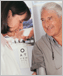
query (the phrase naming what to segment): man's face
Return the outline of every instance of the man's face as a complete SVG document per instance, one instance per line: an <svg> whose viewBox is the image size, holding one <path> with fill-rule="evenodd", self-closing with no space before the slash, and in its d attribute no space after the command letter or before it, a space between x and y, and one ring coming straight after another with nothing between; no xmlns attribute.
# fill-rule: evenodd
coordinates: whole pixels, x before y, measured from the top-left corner
<svg viewBox="0 0 63 76"><path fill-rule="evenodd" d="M45 32L50 36L57 36L62 33L62 17L59 17L55 11L53 10L48 10L44 9L41 14L42 25L44 29Z"/></svg>

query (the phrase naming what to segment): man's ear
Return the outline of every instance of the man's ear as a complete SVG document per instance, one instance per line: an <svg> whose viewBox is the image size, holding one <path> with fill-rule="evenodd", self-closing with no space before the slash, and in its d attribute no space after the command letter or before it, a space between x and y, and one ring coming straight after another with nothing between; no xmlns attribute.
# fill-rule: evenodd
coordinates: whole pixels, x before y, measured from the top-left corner
<svg viewBox="0 0 63 76"><path fill-rule="evenodd" d="M60 16L60 19L62 25L62 16Z"/></svg>
<svg viewBox="0 0 63 76"><path fill-rule="evenodd" d="M61 17L62 19L62 16Z"/></svg>

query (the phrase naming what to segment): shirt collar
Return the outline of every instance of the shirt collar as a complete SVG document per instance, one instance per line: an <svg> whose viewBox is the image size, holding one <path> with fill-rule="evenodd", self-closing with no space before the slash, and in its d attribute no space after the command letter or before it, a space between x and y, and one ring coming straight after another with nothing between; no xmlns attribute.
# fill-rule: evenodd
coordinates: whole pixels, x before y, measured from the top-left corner
<svg viewBox="0 0 63 76"><path fill-rule="evenodd" d="M59 45L58 43L53 37L46 34L48 38L58 46L61 47L60 43Z"/></svg>
<svg viewBox="0 0 63 76"><path fill-rule="evenodd" d="M53 37L46 34L49 39L55 43L57 42Z"/></svg>

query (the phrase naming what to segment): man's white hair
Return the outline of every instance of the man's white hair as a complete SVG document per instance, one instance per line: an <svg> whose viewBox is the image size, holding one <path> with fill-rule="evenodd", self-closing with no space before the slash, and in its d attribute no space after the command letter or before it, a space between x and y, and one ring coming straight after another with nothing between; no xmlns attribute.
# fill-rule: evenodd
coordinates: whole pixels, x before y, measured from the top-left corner
<svg viewBox="0 0 63 76"><path fill-rule="evenodd" d="M58 4L54 2L51 2L44 4L41 10L41 14L43 9L49 10L53 10L56 11L58 16L62 16L62 7Z"/></svg>

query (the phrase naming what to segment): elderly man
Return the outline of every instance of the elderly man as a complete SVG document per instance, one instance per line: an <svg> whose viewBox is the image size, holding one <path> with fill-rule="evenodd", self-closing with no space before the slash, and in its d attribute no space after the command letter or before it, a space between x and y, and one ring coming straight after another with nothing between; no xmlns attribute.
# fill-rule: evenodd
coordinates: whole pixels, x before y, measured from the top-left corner
<svg viewBox="0 0 63 76"><path fill-rule="evenodd" d="M43 7L41 11L41 17L42 25L44 29L44 30L46 33L46 35L42 36L41 39L36 42L33 49L32 56L32 65L31 70L36 72L33 73L33 75L36 75L37 74L36 70L40 71L39 72L39 74L54 75L62 75L62 7L56 3L52 2L48 3L46 3Z"/></svg>

